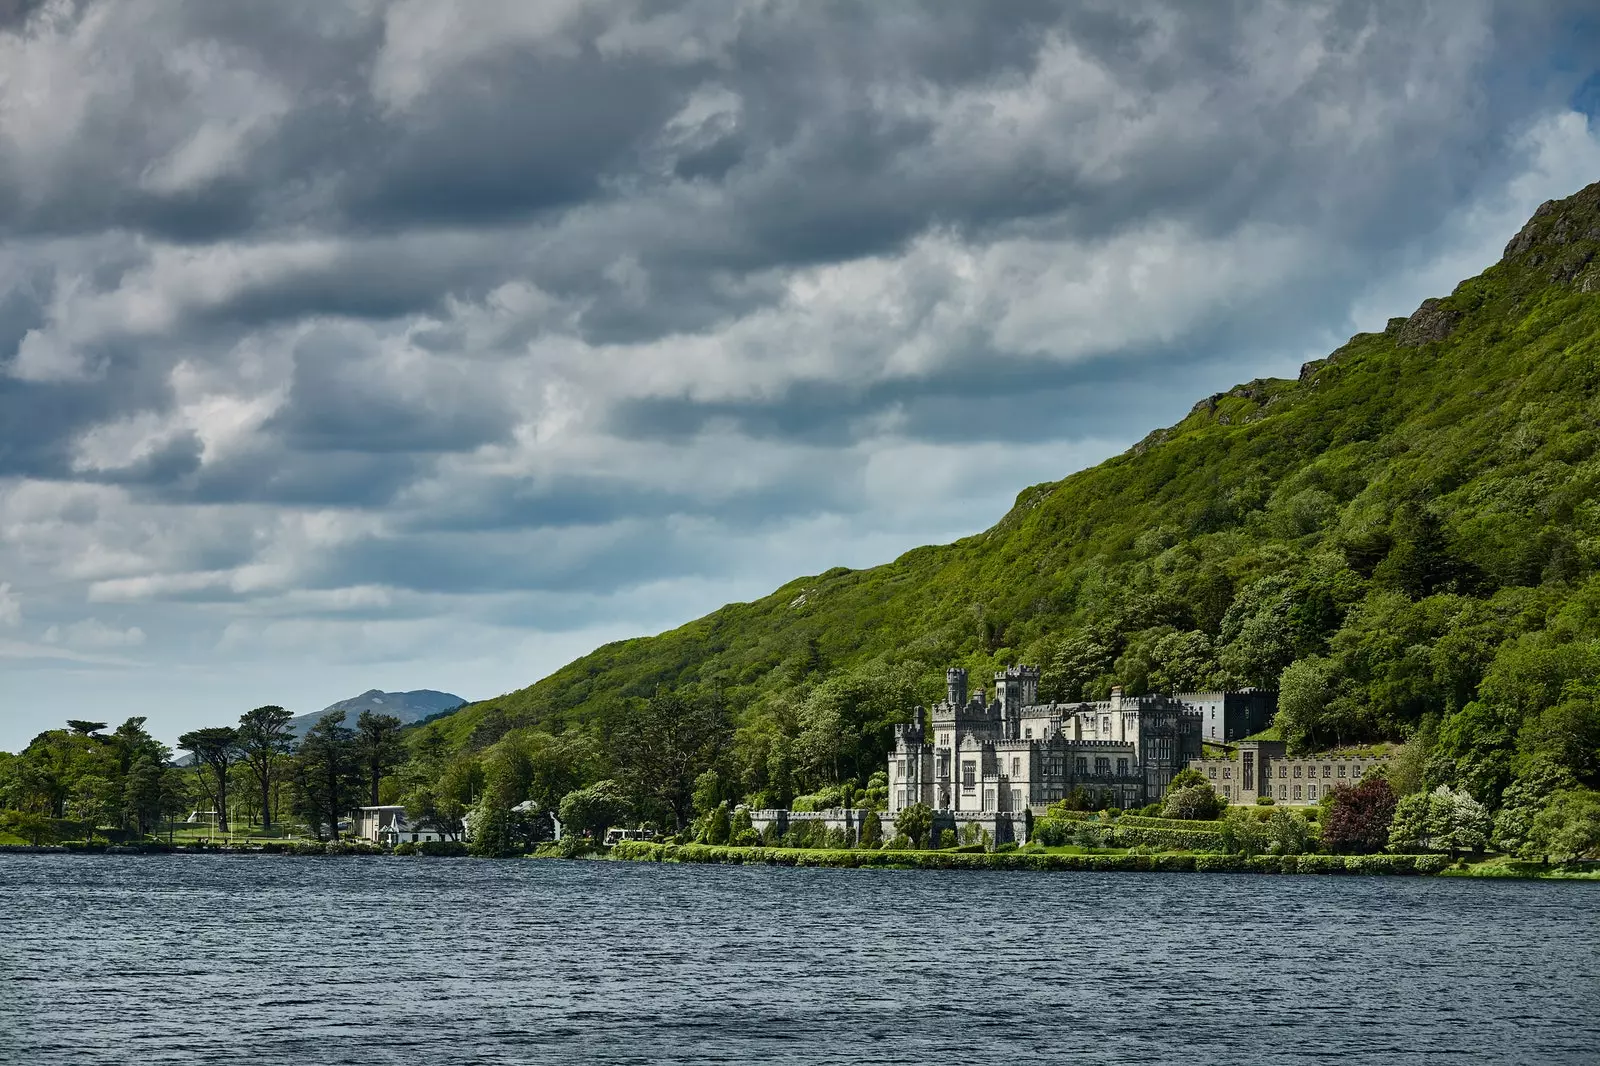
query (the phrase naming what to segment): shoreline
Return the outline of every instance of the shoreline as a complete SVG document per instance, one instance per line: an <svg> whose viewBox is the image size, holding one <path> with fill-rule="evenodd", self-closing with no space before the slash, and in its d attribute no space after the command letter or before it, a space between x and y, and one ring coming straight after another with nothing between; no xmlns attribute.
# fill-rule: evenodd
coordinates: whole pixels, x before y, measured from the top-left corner
<svg viewBox="0 0 1600 1066"><path fill-rule="evenodd" d="M520 858L714 865L755 865L810 868L914 870L988 870L1038 872L1239 873L1271 875L1393 876L1600 882L1600 863L1549 864L1500 856L1454 860L1443 854L1397 855L1239 855L1179 852L1083 854L1017 851L996 852L889 850L798 849L745 846L624 842L603 853L587 852L571 857L540 850ZM443 860L467 857L460 855L403 855L371 844L342 842L332 845L308 841L295 844L216 845L190 844L0 845L0 855L123 856L215 855L244 857L321 858L352 857Z"/></svg>

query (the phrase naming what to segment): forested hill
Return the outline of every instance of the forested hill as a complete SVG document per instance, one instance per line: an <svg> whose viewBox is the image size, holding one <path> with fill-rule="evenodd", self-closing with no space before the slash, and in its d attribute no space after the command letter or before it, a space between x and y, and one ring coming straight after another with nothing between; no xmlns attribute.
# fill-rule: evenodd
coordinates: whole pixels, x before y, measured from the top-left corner
<svg viewBox="0 0 1600 1066"><path fill-rule="evenodd" d="M1434 779L1462 782L1493 804L1511 777L1544 758L1593 781L1600 738L1591 698L1600 675L1600 499L1600 182L1566 200L1544 204L1488 270L1377 333L1362 333L1291 380L1257 380L1198 402L1186 419L1098 466L1024 491L994 528L950 545L919 548L882 567L799 578L756 602L730 605L668 633L606 645L525 689L474 705L430 727L452 745L480 748L520 725L561 729L606 719L605 711L662 689L718 691L739 722L736 763L749 793L768 788L768 766L793 766L795 789L873 766L909 699L936 699L947 664L966 664L979 680L1009 660L1041 663L1048 696L1100 696L1115 682L1133 691L1284 684L1284 731L1299 746L1414 736Z"/></svg>

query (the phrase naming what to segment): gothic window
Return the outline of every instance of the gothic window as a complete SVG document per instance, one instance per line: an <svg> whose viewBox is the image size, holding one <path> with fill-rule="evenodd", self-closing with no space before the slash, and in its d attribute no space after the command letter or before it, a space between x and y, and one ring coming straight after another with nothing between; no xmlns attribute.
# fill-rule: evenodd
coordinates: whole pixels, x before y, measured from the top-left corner
<svg viewBox="0 0 1600 1066"><path fill-rule="evenodd" d="M1111 772L1111 762L1109 757L1096 757L1095 762L1095 771L1098 776L1109 776Z"/></svg>
<svg viewBox="0 0 1600 1066"><path fill-rule="evenodd" d="M1209 778L1215 780L1217 775L1216 767L1208 767L1207 772Z"/></svg>
<svg viewBox="0 0 1600 1066"><path fill-rule="evenodd" d="M1302 778L1302 767L1298 765L1294 767L1293 777L1298 780ZM1297 786L1297 794L1299 790Z"/></svg>
<svg viewBox="0 0 1600 1066"><path fill-rule="evenodd" d="M1318 798L1318 786L1314 785L1310 785L1308 788L1308 799L1314 801Z"/></svg>
<svg viewBox="0 0 1600 1066"><path fill-rule="evenodd" d="M983 810L995 810L995 794L993 790L986 790L984 794L984 799Z"/></svg>
<svg viewBox="0 0 1600 1066"><path fill-rule="evenodd" d="M1011 793L1011 810L1018 811L1022 808L1021 791L1017 789L1013 789Z"/></svg>
<svg viewBox="0 0 1600 1066"><path fill-rule="evenodd" d="M1278 788L1278 799L1287 799L1288 787L1289 786L1280 784Z"/></svg>
<svg viewBox="0 0 1600 1066"><path fill-rule="evenodd" d="M1032 739L1033 735L1033 731L1031 727L1029 727L1024 730L1024 735L1025 739Z"/></svg>
<svg viewBox="0 0 1600 1066"><path fill-rule="evenodd" d="M1331 765L1325 765L1322 768L1322 777L1326 779L1332 777L1332 769Z"/></svg>
<svg viewBox="0 0 1600 1066"><path fill-rule="evenodd" d="M1087 775L1087 757L1077 757L1075 761L1075 771L1077 775L1082 776Z"/></svg>
<svg viewBox="0 0 1600 1066"><path fill-rule="evenodd" d="M1020 768L1020 758L1014 756L1011 761L1011 776L1015 777L1019 777L1021 773Z"/></svg>
<svg viewBox="0 0 1600 1066"><path fill-rule="evenodd" d="M1231 799L1231 786L1225 785L1222 787L1223 799Z"/></svg>
<svg viewBox="0 0 1600 1066"><path fill-rule="evenodd" d="M1346 766L1340 765L1337 770L1337 776L1340 778L1346 778Z"/></svg>
<svg viewBox="0 0 1600 1066"><path fill-rule="evenodd" d="M1294 798L1297 802L1302 799L1302 786L1298 784L1294 786Z"/></svg>
<svg viewBox="0 0 1600 1066"><path fill-rule="evenodd" d="M1109 739L1109 735L1111 731L1111 721L1110 717L1104 717L1102 720L1102 732L1104 735L1102 739Z"/></svg>
<svg viewBox="0 0 1600 1066"><path fill-rule="evenodd" d="M1117 769L1118 775L1124 777L1129 776L1129 758L1119 758L1117 761Z"/></svg>
<svg viewBox="0 0 1600 1066"><path fill-rule="evenodd" d="M1288 770L1286 766L1280 766L1278 768L1278 777L1281 779L1286 778Z"/></svg>
<svg viewBox="0 0 1600 1066"><path fill-rule="evenodd" d="M1225 766L1222 770L1222 778L1225 780L1231 780L1231 766Z"/></svg>
<svg viewBox="0 0 1600 1066"><path fill-rule="evenodd" d="M964 792L971 792L975 790L976 764L975 760L962 760L962 787Z"/></svg>

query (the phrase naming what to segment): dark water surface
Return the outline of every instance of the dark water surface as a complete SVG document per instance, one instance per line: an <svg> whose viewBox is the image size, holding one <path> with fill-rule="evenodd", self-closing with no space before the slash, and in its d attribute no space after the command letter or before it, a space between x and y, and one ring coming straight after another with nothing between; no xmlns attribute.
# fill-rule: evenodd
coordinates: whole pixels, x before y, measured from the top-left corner
<svg viewBox="0 0 1600 1066"><path fill-rule="evenodd" d="M812 870L580 862L186 856L154 857L0 856L0 1062L38 1064L206 1062L303 1063L735 1062L1028 1063L1600 1062L1600 885L1389 878Z"/></svg>

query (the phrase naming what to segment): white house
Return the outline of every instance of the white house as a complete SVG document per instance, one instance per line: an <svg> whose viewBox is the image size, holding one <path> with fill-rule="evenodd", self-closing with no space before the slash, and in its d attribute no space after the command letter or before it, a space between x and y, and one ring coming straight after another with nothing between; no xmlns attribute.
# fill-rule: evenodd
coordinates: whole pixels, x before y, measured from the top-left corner
<svg viewBox="0 0 1600 1066"><path fill-rule="evenodd" d="M433 827L411 824L406 817L405 808L399 805L359 807L352 822L352 832L359 838L380 844L418 843L445 840L445 836Z"/></svg>

